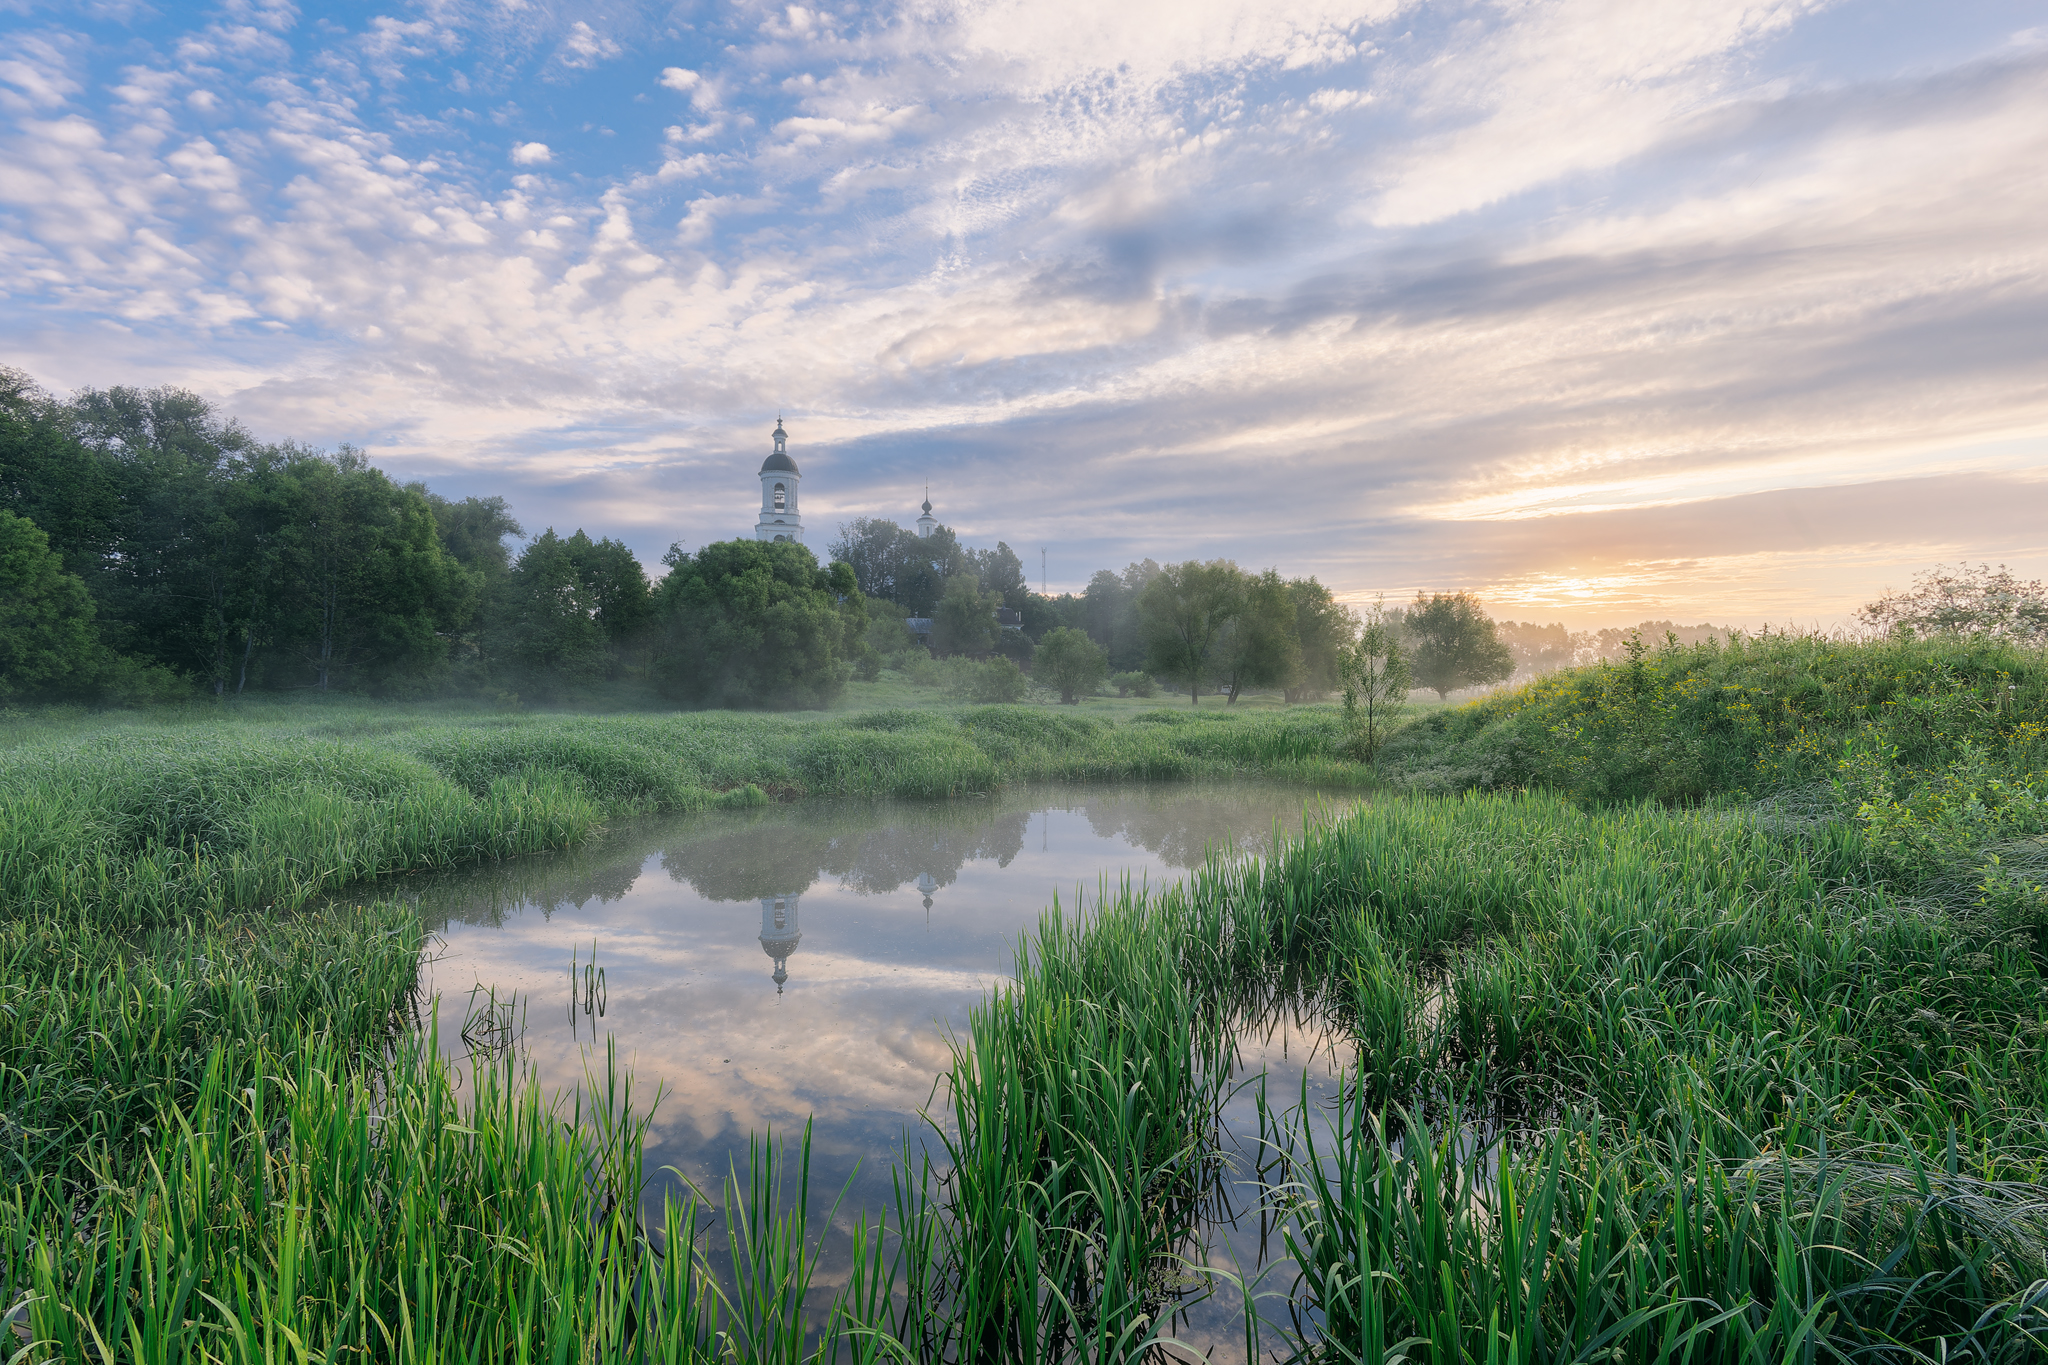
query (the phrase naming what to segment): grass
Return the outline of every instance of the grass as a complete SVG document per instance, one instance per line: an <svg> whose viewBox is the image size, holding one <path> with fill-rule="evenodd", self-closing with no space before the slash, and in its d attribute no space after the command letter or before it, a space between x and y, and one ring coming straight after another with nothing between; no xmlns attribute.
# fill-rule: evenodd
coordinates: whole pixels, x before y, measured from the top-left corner
<svg viewBox="0 0 2048 1365"><path fill-rule="evenodd" d="M510 1061L485 1066L459 1099L453 1068L390 1012L411 988L418 928L388 908L277 914L357 878L586 840L620 814L812 793L952 794L1027 779L1287 775L1361 782L1327 708L1225 714L1148 706L1111 720L1066 708L896 709L844 717L541 717L336 710L68 733L15 745L0 785L0 1105L18 1165L0 1232L0 1276L34 1294L25 1312L37 1359L1135 1360L1162 1343L1170 1300L1191 1280L1231 1293L1226 1277L1193 1263L1236 1029L1276 1008L1309 1008L1344 1025L1359 1053L1338 1108L1266 1107L1267 1202L1300 1273L1286 1286L1245 1285L1254 1349L1330 1362L2015 1362L2048 1357L2048 985L2043 979L2042 660L1985 645L1774 640L1641 656L1421 719L1391 745L1380 776L1416 790L1151 895L1120 888L1083 917L1052 910L1020 952L1020 971L975 1014L942 1081L941 1153L904 1161L889 1221L861 1224L850 1266L816 1264L804 1154L764 1140L719 1200L732 1263L711 1265L697 1236L714 1210L682 1196L642 1213L641 1112L615 1071L584 1086L591 1111L556 1111Z"/></svg>

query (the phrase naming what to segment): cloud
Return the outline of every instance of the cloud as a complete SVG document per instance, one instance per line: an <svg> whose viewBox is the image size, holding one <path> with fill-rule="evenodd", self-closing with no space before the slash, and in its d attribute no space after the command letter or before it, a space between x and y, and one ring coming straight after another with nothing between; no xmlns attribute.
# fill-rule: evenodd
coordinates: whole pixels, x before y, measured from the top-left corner
<svg viewBox="0 0 2048 1365"><path fill-rule="evenodd" d="M619 56L622 49L616 41L597 32L586 21L578 20L573 22L557 50L556 59L563 66L575 69L588 69L602 62Z"/></svg>
<svg viewBox="0 0 2048 1365"><path fill-rule="evenodd" d="M2048 458L2047 194L2048 54L1987 29L1963 57L1873 74L1781 54L1813 8L1677 3L1656 13L1574 0L1444 12L1396 4L970 4L869 11L775 7L668 33L626 15L564 28L538 10L433 8L340 31L276 8L222 13L164 39L173 58L88 86L85 36L54 28L6 53L14 119L0 135L0 356L52 383L187 382L271 435L366 444L395 472L459 492L507 492L526 514L625 536L650 562L675 538L697 545L748 525L748 468L777 403L789 407L819 536L855 513L906 514L929 475L942 513L973 540L1052 545L1055 586L1132 558L1224 553L1364 591L1452 581L1583 603L1712 590L1780 614L1785 567L1836 606L1882 568L1852 510L1866 490L1966 480L2048 520L2023 472ZM1959 504L1929 495L1926 534L1896 541L1903 558L1972 534ZM662 74L609 83L564 75L630 52ZM1980 528L2016 560L2047 554L2009 518ZM1839 555L1841 572L1812 573L1798 555Z"/></svg>

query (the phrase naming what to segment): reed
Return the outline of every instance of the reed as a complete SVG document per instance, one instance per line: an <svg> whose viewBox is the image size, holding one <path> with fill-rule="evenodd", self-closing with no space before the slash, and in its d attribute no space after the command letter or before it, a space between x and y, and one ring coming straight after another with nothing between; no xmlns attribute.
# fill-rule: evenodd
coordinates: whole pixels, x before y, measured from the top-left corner
<svg viewBox="0 0 2048 1365"><path fill-rule="evenodd" d="M0 1117L11 1188L0 1216L0 1269L33 1360L1131 1361L1164 1351L1175 1303L1233 1287L1200 1258L1200 1209L1216 1189L1215 1130L1245 1024L1279 1008L1312 1010L1345 1026L1359 1053L1335 1110L1266 1107L1263 1190L1299 1277L1246 1316L1248 1352L1364 1362L2019 1362L2048 1356L2048 1041L2034 672L1987 700L1997 659L1894 644L1843 653L1809 640L1665 656L1655 678L1564 679L1442 722L1439 773L1544 720L1553 790L1384 800L1156 891L1104 885L1088 908L1054 906L952 1050L928 1144L906 1147L893 1210L862 1215L850 1266L820 1265L805 1148L761 1140L713 1199L651 1181L639 1158L648 1110L613 1063L562 1107L506 1056L463 1072L408 1020L420 929L394 905L312 908L351 880L590 841L609 818L810 793L962 794L1015 778L1275 775L1361 781L1329 713L1143 713L1119 725L1032 707L886 712L848 718L353 716L78 732L16 743L0 776ZM1721 709L1731 749L1686 748L1688 707ZM1731 695L1768 674L1776 707L1752 734ZM1707 778L1658 805L1620 799L1681 769Z"/></svg>

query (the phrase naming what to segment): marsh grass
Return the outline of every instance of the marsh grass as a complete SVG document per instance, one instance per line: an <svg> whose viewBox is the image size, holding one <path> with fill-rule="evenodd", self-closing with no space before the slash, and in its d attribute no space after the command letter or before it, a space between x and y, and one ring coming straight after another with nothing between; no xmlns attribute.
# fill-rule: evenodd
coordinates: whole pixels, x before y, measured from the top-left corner
<svg viewBox="0 0 2048 1365"><path fill-rule="evenodd" d="M936 1093L931 1143L907 1147L888 1220L857 1221L849 1266L820 1266L805 1150L762 1141L714 1200L676 1188L649 1210L639 1152L647 1116L614 1066L562 1109L501 1049L461 1072L391 1014L412 988L418 929L390 907L282 915L355 878L578 843L620 815L803 794L957 795L1018 778L1171 778L1252 772L1356 783L1331 713L1140 710L1117 724L1040 708L901 709L845 719L440 717L412 724L79 733L15 747L0 782L0 1098L18 1174L0 1225L0 1275L30 1292L31 1360L1128 1360L1165 1357L1175 1307L1191 1294L1245 1292L1247 1352L1336 1362L2015 1362L2048 1358L2048 991L2035 932L2034 714L1941 650L1885 646L1853 659L1783 642L1736 659L1670 655L1655 678L1604 674L1443 721L1438 770L1513 748L1538 717L1567 791L1386 800L1158 890L1105 886L1087 911L1054 909L1018 951L1018 974L975 1012ZM1296 1279L1264 1291L1203 1264L1200 1220L1217 1193L1216 1124L1236 1066L1235 1031L1285 1007L1333 1021L1360 1053L1334 1109L1266 1110L1257 1196L1280 1225ZM1728 751L1686 746L1687 705L1741 709L1739 675L1803 661L1772 684L1774 709ZM1766 808L1728 804L1734 760L1789 794ZM1674 805L1627 803L1643 781Z"/></svg>

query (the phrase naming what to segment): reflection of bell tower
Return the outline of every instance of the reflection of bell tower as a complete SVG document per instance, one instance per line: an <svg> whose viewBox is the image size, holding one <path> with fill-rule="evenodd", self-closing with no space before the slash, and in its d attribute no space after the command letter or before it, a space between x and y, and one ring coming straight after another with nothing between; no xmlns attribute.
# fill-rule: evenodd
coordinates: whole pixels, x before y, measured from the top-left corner
<svg viewBox="0 0 2048 1365"><path fill-rule="evenodd" d="M916 882L916 886L922 896L923 907L929 912L933 905L933 893L938 887L930 872L926 871L920 875Z"/></svg>
<svg viewBox="0 0 2048 1365"><path fill-rule="evenodd" d="M780 995L788 976L786 964L788 958L797 948L801 938L798 920L798 894L793 893L788 895L761 897L762 925L760 940L763 951L774 961L773 977Z"/></svg>

